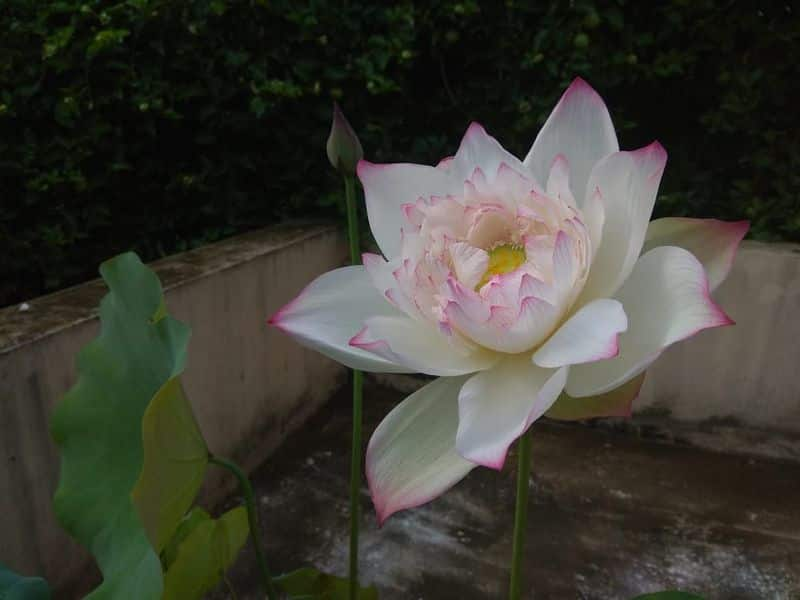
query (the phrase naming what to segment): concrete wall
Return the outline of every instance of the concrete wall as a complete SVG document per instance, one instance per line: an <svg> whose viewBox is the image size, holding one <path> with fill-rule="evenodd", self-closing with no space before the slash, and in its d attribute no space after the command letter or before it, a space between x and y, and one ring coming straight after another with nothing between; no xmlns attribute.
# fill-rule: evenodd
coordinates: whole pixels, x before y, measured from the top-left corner
<svg viewBox="0 0 800 600"><path fill-rule="evenodd" d="M219 455L237 457L249 468L259 464L294 429L327 399L343 378L346 372L335 363L297 345L283 334L266 326L266 318L300 291L314 276L344 263L347 254L343 238L334 226L283 226L266 229L162 260L152 264L165 286L169 312L192 327L188 366L182 379L210 448ZM13 306L0 311L0 561L19 573L45 575L56 588L62 588L91 563L88 555L59 528L51 509L51 500L58 480L59 458L48 433L49 412L75 380L74 360L80 348L97 334L96 305L106 290L98 281L30 301L27 312ZM208 490L216 490L208 500L220 499L220 471L210 471Z"/></svg>

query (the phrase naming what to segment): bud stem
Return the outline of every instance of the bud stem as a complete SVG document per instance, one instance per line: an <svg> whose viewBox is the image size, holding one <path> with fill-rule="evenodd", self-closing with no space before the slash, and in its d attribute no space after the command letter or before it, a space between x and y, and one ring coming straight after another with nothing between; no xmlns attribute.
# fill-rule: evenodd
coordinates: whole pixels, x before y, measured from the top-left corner
<svg viewBox="0 0 800 600"><path fill-rule="evenodd" d="M353 390L352 431L350 477L350 522L348 596L350 600L358 600L359 593L358 568L360 512L360 499L362 456L362 425L363 373L354 369L352 382ZM348 230L348 237L351 263L355 265L361 263L355 177L351 175L344 175Z"/></svg>
<svg viewBox="0 0 800 600"><path fill-rule="evenodd" d="M345 184L346 206L347 213L348 235L351 264L356 265L361 264L360 246L356 197L355 177L351 175L344 175Z"/></svg>

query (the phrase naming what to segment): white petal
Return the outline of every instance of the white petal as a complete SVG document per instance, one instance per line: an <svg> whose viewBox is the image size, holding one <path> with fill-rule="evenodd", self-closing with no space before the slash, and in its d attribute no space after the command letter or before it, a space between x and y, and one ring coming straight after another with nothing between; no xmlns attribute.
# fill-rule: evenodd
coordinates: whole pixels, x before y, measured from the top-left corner
<svg viewBox="0 0 800 600"><path fill-rule="evenodd" d="M545 300L534 297L529 297L522 300L519 309L494 306L490 309L490 317L482 321L471 317L465 309L465 305L456 301L451 301L445 308L445 315L452 326L468 338L485 347L498 352L511 353L519 353L534 347L543 340L556 324L559 314L557 309Z"/></svg>
<svg viewBox="0 0 800 600"><path fill-rule="evenodd" d="M379 522L383 523L394 512L426 503L443 493L464 477L476 465L462 458L454 448L458 421L458 393L467 377L448 377L435 380L408 397L387 415L372 435L366 454L366 475Z"/></svg>
<svg viewBox="0 0 800 600"><path fill-rule="evenodd" d="M729 222L712 219L662 218L653 221L649 224L642 253L659 246L674 246L681 247L691 252L703 265L707 273L711 291L724 281L731 269L736 252L741 241L747 232L749 225L748 221Z"/></svg>
<svg viewBox="0 0 800 600"><path fill-rule="evenodd" d="M508 238L514 226L512 217L505 211L495 206L486 206L478 209L472 219L472 222L467 232L467 240L472 246L479 247L491 247L497 243L501 243Z"/></svg>
<svg viewBox="0 0 800 600"><path fill-rule="evenodd" d="M559 231L556 237L552 258L554 287L555 287L561 299L566 298L573 290L576 279L577 266L573 249L574 241L563 231Z"/></svg>
<svg viewBox="0 0 800 600"><path fill-rule="evenodd" d="M366 319L365 328L350 341L351 345L361 348L384 358L393 363L404 366L413 371L440 376L451 376L471 373L491 367L498 359L497 355L475 346L465 346L457 336L449 336L435 329L435 325L414 320L404 316L379 316Z"/></svg>
<svg viewBox="0 0 800 600"><path fill-rule="evenodd" d="M523 196L527 196L532 192L543 195L545 191L541 186L534 178L531 172L520 162L516 169L503 162L498 169L497 175L493 184L493 188L501 197L498 199L511 210L515 210L519 208L519 204L514 200Z"/></svg>
<svg viewBox="0 0 800 600"><path fill-rule="evenodd" d="M394 274L402 264L402 259L396 258L391 261L387 261L380 255L365 252L362 256L363 264L375 287L386 299L390 303L410 317L424 319L414 301L406 295Z"/></svg>
<svg viewBox="0 0 800 600"><path fill-rule="evenodd" d="M489 184L493 182L502 163L521 174L528 174L528 170L519 159L504 149L498 141L487 133L482 125L472 122L464 136L452 163L448 168L449 172L461 178L462 182L472 177L476 168L483 172Z"/></svg>
<svg viewBox="0 0 800 600"><path fill-rule="evenodd" d="M641 251L667 156L662 146L655 142L648 146L632 152L618 152L607 157L597 164L590 177L589 190L600 189L605 211L605 218L601 243L594 258L588 278L581 295L581 304L596 298L613 296L631 272Z"/></svg>
<svg viewBox="0 0 800 600"><path fill-rule="evenodd" d="M291 335L299 342L351 368L376 372L412 372L412 370L395 364L370 352L349 345L351 338L362 329L365 319L377 315L395 315L400 314L378 293L363 266L349 266L325 273L313 281L292 301L270 318L269 323Z"/></svg>
<svg viewBox="0 0 800 600"><path fill-rule="evenodd" d="M420 165L403 163L391 164L375 164L361 160L358 165L357 172L364 190L368 218L371 230L384 256L389 260L400 254L401 242L401 227L405 220L402 205L415 202L421 197L442 196L463 191L463 183L451 177L446 170Z"/></svg>
<svg viewBox="0 0 800 600"><path fill-rule="evenodd" d="M508 357L492 369L476 374L465 383L459 394L459 420L456 447L463 457L477 464L501 470L509 447L534 421L547 411L562 391L567 377L568 366L557 370L544 369L532 364L527 356L518 355Z"/></svg>
<svg viewBox="0 0 800 600"><path fill-rule="evenodd" d="M547 195L553 198L558 198L572 207L576 206L575 199L570 187L569 178L569 165L567 159L563 154L559 154L555 158L550 169L546 187Z"/></svg>
<svg viewBox="0 0 800 600"><path fill-rule="evenodd" d="M616 134L608 111L601 97L582 79L578 78L569 86L548 118L538 135L524 162L539 181L546 181L551 166L556 156L561 154L565 156L570 166L571 189L578 195L577 199L579 206L583 205L586 183L592 168L601 158L619 150Z"/></svg>
<svg viewBox="0 0 800 600"><path fill-rule="evenodd" d="M670 345L707 328L731 324L731 320L710 298L706 273L699 261L688 251L675 247L657 247L641 257L630 276L616 296L623 306L628 318L628 330L619 338L620 352L616 358L572 367L566 389L569 396L580 397L605 393L623 384L643 371Z"/></svg>
<svg viewBox="0 0 800 600"><path fill-rule="evenodd" d="M602 242L602 235L605 219L605 210L602 195L598 188L593 191L587 191L587 198L582 210L584 222L589 233L589 237L591 242L591 257L592 263Z"/></svg>
<svg viewBox="0 0 800 600"><path fill-rule="evenodd" d="M483 300L480 294L474 290L465 286L453 277L449 277L446 282L449 295L449 299L456 302L463 309L465 317L471 320L482 322L488 320L491 315L491 310Z"/></svg>
<svg viewBox="0 0 800 600"><path fill-rule="evenodd" d="M364 253L362 256L362 261L365 269L369 275L376 290L381 293L386 297L386 292L397 286L397 280L393 277L392 272L398 266L387 261L381 255L370 253Z"/></svg>
<svg viewBox="0 0 800 600"><path fill-rule="evenodd" d="M532 359L535 364L547 368L555 368L567 365L584 363L611 358L619 353L618 338L619 334L627 329L627 318L620 302L612 299L598 299L582 307L555 332L534 354Z"/></svg>
<svg viewBox="0 0 800 600"><path fill-rule="evenodd" d="M489 256L486 251L463 242L457 242L449 246L450 253L457 279L468 288L473 289L479 284L489 265Z"/></svg>
<svg viewBox="0 0 800 600"><path fill-rule="evenodd" d="M436 166L436 168L441 169L447 171L451 168L454 160L454 156L449 156L440 160Z"/></svg>

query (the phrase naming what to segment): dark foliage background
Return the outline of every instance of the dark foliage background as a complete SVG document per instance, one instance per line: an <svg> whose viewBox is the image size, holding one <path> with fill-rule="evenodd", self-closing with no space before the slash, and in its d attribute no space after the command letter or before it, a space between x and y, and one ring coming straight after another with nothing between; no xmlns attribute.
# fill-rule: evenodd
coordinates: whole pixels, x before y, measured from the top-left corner
<svg viewBox="0 0 800 600"><path fill-rule="evenodd" d="M339 101L359 133L369 159L432 162L453 152L470 119L480 121L511 150L523 156L558 97L573 76L582 75L606 98L626 149L658 138L670 154L657 214L750 218L757 239L800 240L800 147L797 109L800 75L800 20L790 2L744 2L715 0L524 2L402 2L384 5L363 0L130 0L119 2L92 0L3 0L0 13L0 305L93 277L99 261L130 247L149 259L288 217L336 214L340 186L323 152L333 98Z"/></svg>

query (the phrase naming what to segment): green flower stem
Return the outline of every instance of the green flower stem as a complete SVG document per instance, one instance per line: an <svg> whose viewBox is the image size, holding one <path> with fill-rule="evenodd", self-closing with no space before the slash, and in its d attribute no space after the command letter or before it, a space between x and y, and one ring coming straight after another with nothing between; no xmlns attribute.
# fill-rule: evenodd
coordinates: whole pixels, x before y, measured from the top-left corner
<svg viewBox="0 0 800 600"><path fill-rule="evenodd" d="M214 464L231 472L237 479L244 497L252 543L255 551L264 590L269 600L278 600L279 596L274 586L261 544L261 533L258 521L258 514L256 510L253 488L246 474L233 462L210 454L209 463Z"/></svg>
<svg viewBox="0 0 800 600"><path fill-rule="evenodd" d="M344 175L345 187L347 219L348 236L351 264L356 265L361 264L361 259L356 196L355 177L351 175Z"/></svg>
<svg viewBox="0 0 800 600"><path fill-rule="evenodd" d="M353 374L353 398L350 479L350 521L349 566L348 578L349 582L349 600L357 600L359 595L358 568L360 504L361 470L362 466L362 423L363 373L354 369ZM355 178L351 175L344 175L347 214L348 234L351 264L361 264L356 195Z"/></svg>
<svg viewBox="0 0 800 600"><path fill-rule="evenodd" d="M513 539L512 558L509 594L509 600L519 600L521 596L523 562L528 506L529 479L531 456L531 432L529 431L520 436L518 443L518 463L516 497L515 516Z"/></svg>

